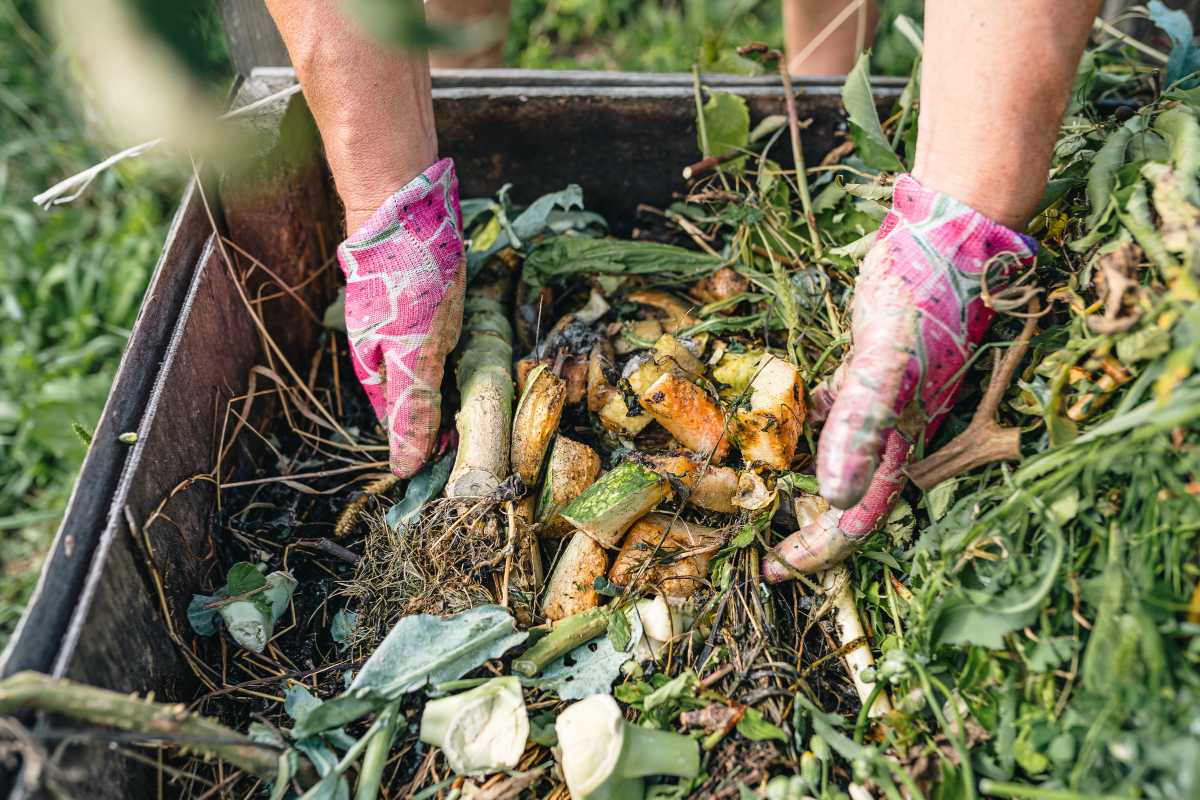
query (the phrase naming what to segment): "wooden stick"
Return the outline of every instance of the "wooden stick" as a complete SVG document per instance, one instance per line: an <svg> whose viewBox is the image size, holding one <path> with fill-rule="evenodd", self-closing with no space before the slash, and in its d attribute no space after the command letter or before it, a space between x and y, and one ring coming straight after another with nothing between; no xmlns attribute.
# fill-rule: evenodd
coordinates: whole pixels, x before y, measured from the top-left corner
<svg viewBox="0 0 1200 800"><path fill-rule="evenodd" d="M996 419L999 406L1021 361L1027 352L1036 326L1037 318L1030 315L1017 339L1002 357L998 356L988 387L968 427L937 452L907 467L905 472L915 485L926 492L942 482L982 465L1004 460L1020 460L1020 429L1001 426ZM1031 303L1031 311L1037 312L1038 304L1035 298Z"/></svg>

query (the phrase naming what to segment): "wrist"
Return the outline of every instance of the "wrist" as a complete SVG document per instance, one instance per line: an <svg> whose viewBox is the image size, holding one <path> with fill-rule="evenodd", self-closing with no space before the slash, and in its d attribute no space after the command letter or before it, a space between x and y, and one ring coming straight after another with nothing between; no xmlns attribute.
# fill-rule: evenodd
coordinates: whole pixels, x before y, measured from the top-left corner
<svg viewBox="0 0 1200 800"><path fill-rule="evenodd" d="M911 174L922 186L953 198L987 218L1015 232L1024 231L1041 197L1042 187L1034 184L1019 170L1008 170L993 174L975 167L962 169L937 165L927 167L919 159Z"/></svg>

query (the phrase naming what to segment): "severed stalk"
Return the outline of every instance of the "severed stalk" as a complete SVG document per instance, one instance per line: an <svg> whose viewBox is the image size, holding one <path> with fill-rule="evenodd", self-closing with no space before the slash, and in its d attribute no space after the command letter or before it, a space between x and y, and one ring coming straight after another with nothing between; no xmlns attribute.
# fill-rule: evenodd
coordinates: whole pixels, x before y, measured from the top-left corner
<svg viewBox="0 0 1200 800"><path fill-rule="evenodd" d="M875 686L874 682L864 680L863 673L867 670L874 670L875 662L850 587L850 574L843 564L822 572L821 577L822 586L832 607L839 645L843 648L850 647L842 655L861 702L865 705L870 699ZM874 694L875 698L867 712L869 718L879 718L893 710L885 689Z"/></svg>
<svg viewBox="0 0 1200 800"><path fill-rule="evenodd" d="M600 605L600 596L594 587L595 578L605 576L608 566L608 556L605 548L583 532L575 532L564 547L557 560L548 582L541 612L551 623Z"/></svg>
<svg viewBox="0 0 1200 800"><path fill-rule="evenodd" d="M184 751L222 760L264 780L276 780L279 766L280 749L257 744L244 735L202 715L188 712L183 704L166 704L125 694L31 672L19 672L0 682L0 715L8 715L24 709L34 709L98 725L141 734L175 743ZM307 779L314 777L305 763L304 774Z"/></svg>
<svg viewBox="0 0 1200 800"><path fill-rule="evenodd" d="M459 441L456 459L445 489L446 497L480 497L492 494L509 474L509 447L511 436L514 388L511 375L513 335L505 302L508 292L508 279L503 277L492 282L471 286L464 307L463 343L456 372L456 380L461 398L461 407L455 418Z"/></svg>
<svg viewBox="0 0 1200 800"><path fill-rule="evenodd" d="M1031 314L1026 320L1020 335L1002 356L998 356L986 391L968 427L937 452L918 462L909 465L905 471L914 484L926 492L942 482L982 465L999 461L1020 460L1021 429L1001 426L996 418L999 407L1021 361L1027 352L1036 327L1037 317ZM1036 315L1038 304L1035 298L1030 304L1031 311Z"/></svg>

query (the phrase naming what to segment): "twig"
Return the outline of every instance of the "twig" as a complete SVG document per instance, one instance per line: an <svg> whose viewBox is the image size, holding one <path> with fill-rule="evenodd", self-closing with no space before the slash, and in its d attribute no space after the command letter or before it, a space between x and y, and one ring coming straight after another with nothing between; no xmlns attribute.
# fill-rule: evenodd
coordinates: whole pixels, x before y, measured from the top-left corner
<svg viewBox="0 0 1200 800"><path fill-rule="evenodd" d="M759 55L766 61L775 60L784 86L787 117L798 190L815 257L820 258L822 250L806 176L806 169L803 155L799 121L795 100L795 92L787 62L782 53L761 43L755 43L737 49L740 56ZM847 8L856 8L855 3Z"/></svg>
<svg viewBox="0 0 1200 800"><path fill-rule="evenodd" d="M0 714L8 714L24 709L35 709L125 731L144 733L150 738L173 741L186 751L221 759L264 779L274 779L277 775L279 748L257 742L204 716L188 712L183 705L160 703L63 679L57 680L34 672L20 672L0 682Z"/></svg>
<svg viewBox="0 0 1200 800"><path fill-rule="evenodd" d="M1093 22L1093 30L1100 32L1114 38L1163 64L1168 63L1169 59L1168 55L1139 41L1135 38L1121 31L1097 16Z"/></svg>
<svg viewBox="0 0 1200 800"><path fill-rule="evenodd" d="M1020 460L1020 429L1000 426L996 418L1000 403L1012 380L1017 368L1027 351L1037 323L1037 316L1028 316L1019 337L1003 356L999 356L987 389L968 427L937 452L907 467L904 471L916 486L927 491L940 483L981 465L1004 460ZM1032 311L1037 312L1038 304L1034 298L1030 305Z"/></svg>

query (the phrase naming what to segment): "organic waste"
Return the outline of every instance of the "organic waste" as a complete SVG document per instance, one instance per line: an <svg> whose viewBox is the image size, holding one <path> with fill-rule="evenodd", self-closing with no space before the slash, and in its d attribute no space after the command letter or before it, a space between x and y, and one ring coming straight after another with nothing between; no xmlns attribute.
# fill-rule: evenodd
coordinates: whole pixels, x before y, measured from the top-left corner
<svg viewBox="0 0 1200 800"><path fill-rule="evenodd" d="M282 478L221 474L222 590L194 600L176 641L208 691L165 734L220 717L221 745L189 740L186 751L220 761L220 771L181 755L166 777L180 793L199 796L493 798L975 798L1191 797L1200 795L1200 371L1200 54L1188 18L1152 2L1146 12L1173 43L1169 54L1107 36L1086 53L1054 156L1045 198L1029 230L1041 242L1037 268L1005 302L990 338L970 365L965 395L941 432L908 468L911 480L885 524L845 566L776 549L792 531L828 512L812 475L816 431L807 400L848 350L847 312L857 266L888 206L893 175L911 165L916 140L918 71L890 114L878 117L863 60L846 81L847 137L819 164L796 171L774 161L784 139L798 156L801 121L780 115L753 128L743 100L696 83L700 162L688 168L690 193L666 209L644 209L633 239L614 239L574 185L520 207L509 193L463 203L470 282L442 444L427 468L406 483L381 475L374 419L350 383L343 335L331 330L303 388L276 381L284 411L259 435ZM65 683L54 696L53 711L136 730L151 704ZM0 708L47 704L45 687L24 675L0 685ZM338 432L311 406L319 401L344 422ZM785 563L831 568L803 575Z"/></svg>

